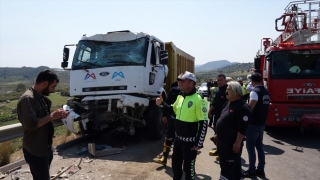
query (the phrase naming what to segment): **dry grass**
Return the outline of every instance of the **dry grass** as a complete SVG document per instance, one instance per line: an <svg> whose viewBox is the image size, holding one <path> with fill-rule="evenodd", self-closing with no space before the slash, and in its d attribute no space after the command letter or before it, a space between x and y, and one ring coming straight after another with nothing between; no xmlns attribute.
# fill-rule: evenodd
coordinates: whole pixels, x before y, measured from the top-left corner
<svg viewBox="0 0 320 180"><path fill-rule="evenodd" d="M24 158L23 150L21 149L19 150L17 150L11 154L10 159L10 163L12 163L19 160Z"/></svg>
<svg viewBox="0 0 320 180"><path fill-rule="evenodd" d="M10 163L10 157L11 155L14 151L14 149L12 145L11 141L7 141L7 142L0 143L0 166L3 166Z"/></svg>
<svg viewBox="0 0 320 180"><path fill-rule="evenodd" d="M53 139L53 146L56 146L67 142L75 139L78 138L78 135L76 135L72 133L68 130L67 130L66 134L61 135L57 136Z"/></svg>
<svg viewBox="0 0 320 180"><path fill-rule="evenodd" d="M53 146L56 146L67 142L75 139L79 136L72 133L69 131L67 131L66 134L62 135L55 136L57 137L53 139ZM23 152L21 148L20 150L17 150L11 154L10 159L10 163L12 163L16 161L24 158Z"/></svg>
<svg viewBox="0 0 320 180"><path fill-rule="evenodd" d="M22 138L18 138L13 140L1 143L0 144L0 166L3 166L7 164L12 163L16 161L24 158L23 152L22 149ZM67 130L64 126L61 126L56 128L56 136L53 140L53 146L56 146L62 144L80 137L80 135L73 134L71 131ZM75 124L75 129L78 130L79 128L76 122Z"/></svg>
<svg viewBox="0 0 320 180"><path fill-rule="evenodd" d="M77 135L73 134L70 130L66 129L65 126L55 127L56 136L53 140L53 146L56 146L67 142L75 139L79 137L79 135ZM75 123L74 124L75 131L78 131L79 129L78 123L77 122Z"/></svg>

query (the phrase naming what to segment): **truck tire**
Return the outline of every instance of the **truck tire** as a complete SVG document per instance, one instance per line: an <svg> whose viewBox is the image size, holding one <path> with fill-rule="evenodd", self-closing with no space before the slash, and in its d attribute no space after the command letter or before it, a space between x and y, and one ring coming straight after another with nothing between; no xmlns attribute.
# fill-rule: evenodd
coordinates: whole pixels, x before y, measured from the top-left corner
<svg viewBox="0 0 320 180"><path fill-rule="evenodd" d="M163 137L165 130L165 125L162 121L162 112L161 108L156 105L155 102L156 101L150 101L149 107L148 110L148 134L150 138L157 140L161 139Z"/></svg>

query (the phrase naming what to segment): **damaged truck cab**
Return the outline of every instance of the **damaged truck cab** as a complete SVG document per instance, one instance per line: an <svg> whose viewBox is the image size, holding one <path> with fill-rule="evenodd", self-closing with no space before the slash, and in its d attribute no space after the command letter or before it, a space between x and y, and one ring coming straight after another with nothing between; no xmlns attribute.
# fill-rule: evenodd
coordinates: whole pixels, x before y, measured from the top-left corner
<svg viewBox="0 0 320 180"><path fill-rule="evenodd" d="M72 98L68 100L66 108L79 116L70 116L62 122L73 132L73 120L79 121L80 129L86 133L104 130L109 127L116 127L120 130L133 135L136 127L148 127L149 136L155 139L160 139L164 131L164 126L161 121L162 115L162 111L155 103L155 99L164 91L163 87L165 84L168 73L168 51L165 50L165 43L155 37L142 32L138 33L134 33L129 31L118 31L105 34L97 34L89 37L84 35L77 45L66 45L64 48L63 61L60 66L66 70L70 70L70 95ZM72 61L71 68L68 68L68 59L70 50L66 46L77 46Z"/></svg>

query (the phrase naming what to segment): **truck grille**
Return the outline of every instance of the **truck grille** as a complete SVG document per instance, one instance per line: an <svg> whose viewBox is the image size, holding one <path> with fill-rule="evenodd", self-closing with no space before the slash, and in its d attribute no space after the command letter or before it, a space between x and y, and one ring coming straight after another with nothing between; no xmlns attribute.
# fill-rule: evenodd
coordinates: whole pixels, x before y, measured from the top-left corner
<svg viewBox="0 0 320 180"><path fill-rule="evenodd" d="M104 86L102 87L90 87L84 88L83 87L82 92L88 92L103 91L107 91L122 90L127 90L127 86Z"/></svg>
<svg viewBox="0 0 320 180"><path fill-rule="evenodd" d="M315 114L320 113L320 108L311 108L295 107L289 107L289 116L292 117L301 118L302 115L307 114Z"/></svg>
<svg viewBox="0 0 320 180"><path fill-rule="evenodd" d="M92 100L88 101L84 101L82 102L85 108L88 109L99 109L103 108L107 109L108 107L109 100ZM118 99L112 99L111 102L111 107L116 107L117 105L117 103Z"/></svg>

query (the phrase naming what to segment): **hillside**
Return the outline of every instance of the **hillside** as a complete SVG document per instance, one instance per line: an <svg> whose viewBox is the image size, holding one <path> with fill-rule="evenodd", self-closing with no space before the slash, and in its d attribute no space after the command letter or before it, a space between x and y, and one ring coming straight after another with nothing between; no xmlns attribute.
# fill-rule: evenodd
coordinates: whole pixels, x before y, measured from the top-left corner
<svg viewBox="0 0 320 180"><path fill-rule="evenodd" d="M195 66L195 72L202 72L215 70L219 68L222 68L226 66L234 64L234 63L227 60L218 60L216 61L211 61L204 64L203 65L199 65Z"/></svg>
<svg viewBox="0 0 320 180"><path fill-rule="evenodd" d="M0 67L0 93L2 93L13 90L17 87L17 84L22 83L26 85L27 87L32 85L40 71L51 68L44 66L33 68L35 67L10 68L12 67ZM60 86L61 84L65 85L69 84L69 71L65 71L57 70L52 69L52 70L56 72L60 80Z"/></svg>
<svg viewBox="0 0 320 180"><path fill-rule="evenodd" d="M211 78L215 79L217 76L217 75L221 73L233 78L234 79L238 77L242 77L245 79L248 74L252 72L250 71L253 65L253 63L237 63L235 64L228 65L226 66L212 71L200 72L196 73L197 78L198 78L202 81L206 81Z"/></svg>
<svg viewBox="0 0 320 180"><path fill-rule="evenodd" d="M28 87L32 85L39 72L45 69L51 69L45 66L41 66L36 68L30 67L14 68L6 67L4 68L0 67L0 94L10 91L15 89L19 83L23 83ZM207 63L201 66L212 66L215 68L211 68L211 70L199 72L196 71L197 78L201 81L205 81L211 78L215 79L218 74L222 73L228 76L235 78L240 76L244 78L249 74L253 63L232 63L223 59L222 61L212 61ZM69 78L70 76L69 71L65 71L60 69L53 69L57 74L60 80L58 87L63 85L64 86L68 86L69 82ZM218 68L219 66L223 66L224 63L225 67Z"/></svg>

